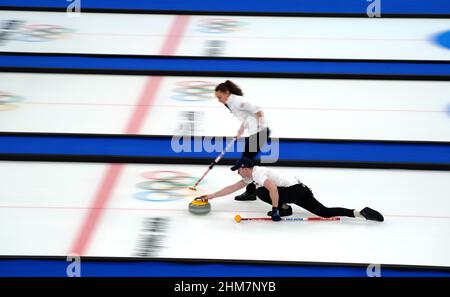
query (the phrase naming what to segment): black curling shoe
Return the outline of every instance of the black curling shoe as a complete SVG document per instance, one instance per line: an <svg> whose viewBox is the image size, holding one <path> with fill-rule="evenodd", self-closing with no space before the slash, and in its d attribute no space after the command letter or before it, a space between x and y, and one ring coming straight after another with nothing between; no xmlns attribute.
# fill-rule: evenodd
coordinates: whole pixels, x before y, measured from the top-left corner
<svg viewBox="0 0 450 297"><path fill-rule="evenodd" d="M384 220L384 218L379 212L368 207L366 207L360 211L360 214L366 218L367 220L371 220L381 222L385 221Z"/></svg>
<svg viewBox="0 0 450 297"><path fill-rule="evenodd" d="M252 201L257 200L256 193L257 192L249 193L247 191L242 194L235 197L235 200L240 201Z"/></svg>

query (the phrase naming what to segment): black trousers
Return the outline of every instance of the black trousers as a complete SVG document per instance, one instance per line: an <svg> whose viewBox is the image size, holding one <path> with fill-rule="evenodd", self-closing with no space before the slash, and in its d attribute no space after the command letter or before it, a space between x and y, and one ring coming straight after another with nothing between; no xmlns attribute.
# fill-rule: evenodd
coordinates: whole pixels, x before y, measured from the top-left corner
<svg viewBox="0 0 450 297"><path fill-rule="evenodd" d="M270 128L266 128L256 133L251 135L245 138L245 142L244 151L242 155L244 157L254 160L258 153L260 153L262 147L267 144L270 134ZM252 183L246 186L246 192L250 193L254 193L256 190L256 185Z"/></svg>
<svg viewBox="0 0 450 297"><path fill-rule="evenodd" d="M328 218L338 216L354 217L353 210L345 208L335 207L330 208L326 207L316 200L312 192L306 185L301 183L288 187L278 187L279 197L279 208L284 203L292 203L297 205L320 217ZM267 203L272 204L269 192L265 187L261 187L256 190L257 197L263 201Z"/></svg>

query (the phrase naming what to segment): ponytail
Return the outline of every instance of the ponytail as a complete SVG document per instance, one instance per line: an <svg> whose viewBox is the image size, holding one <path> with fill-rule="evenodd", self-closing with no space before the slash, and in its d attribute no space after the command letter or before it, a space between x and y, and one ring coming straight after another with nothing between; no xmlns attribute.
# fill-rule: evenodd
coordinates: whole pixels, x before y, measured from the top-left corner
<svg viewBox="0 0 450 297"><path fill-rule="evenodd" d="M229 80L228 80L223 83L220 83L220 84L216 86L215 91L225 92L229 92L232 94L240 96L243 96L243 92L242 91L236 84Z"/></svg>

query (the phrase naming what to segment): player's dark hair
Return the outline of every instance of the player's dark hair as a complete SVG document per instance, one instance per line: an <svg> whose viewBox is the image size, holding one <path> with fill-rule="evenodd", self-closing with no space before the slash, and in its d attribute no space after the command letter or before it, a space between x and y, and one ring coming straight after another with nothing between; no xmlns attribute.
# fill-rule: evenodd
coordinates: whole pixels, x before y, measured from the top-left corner
<svg viewBox="0 0 450 297"><path fill-rule="evenodd" d="M220 84L216 86L215 91L218 92L216 91L224 92L224 93L228 91L229 92L232 94L240 96L243 96L243 92L242 91L236 84L229 80L228 80L223 83L220 83Z"/></svg>

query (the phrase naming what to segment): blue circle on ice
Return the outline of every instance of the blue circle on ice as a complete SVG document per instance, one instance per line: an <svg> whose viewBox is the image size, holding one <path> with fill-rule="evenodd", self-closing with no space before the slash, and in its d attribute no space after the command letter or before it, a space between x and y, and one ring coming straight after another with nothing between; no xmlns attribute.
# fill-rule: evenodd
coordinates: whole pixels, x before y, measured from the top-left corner
<svg viewBox="0 0 450 297"><path fill-rule="evenodd" d="M450 30L445 32L444 32L437 35L435 38L436 43L437 43L442 46L448 49L450 49Z"/></svg>

